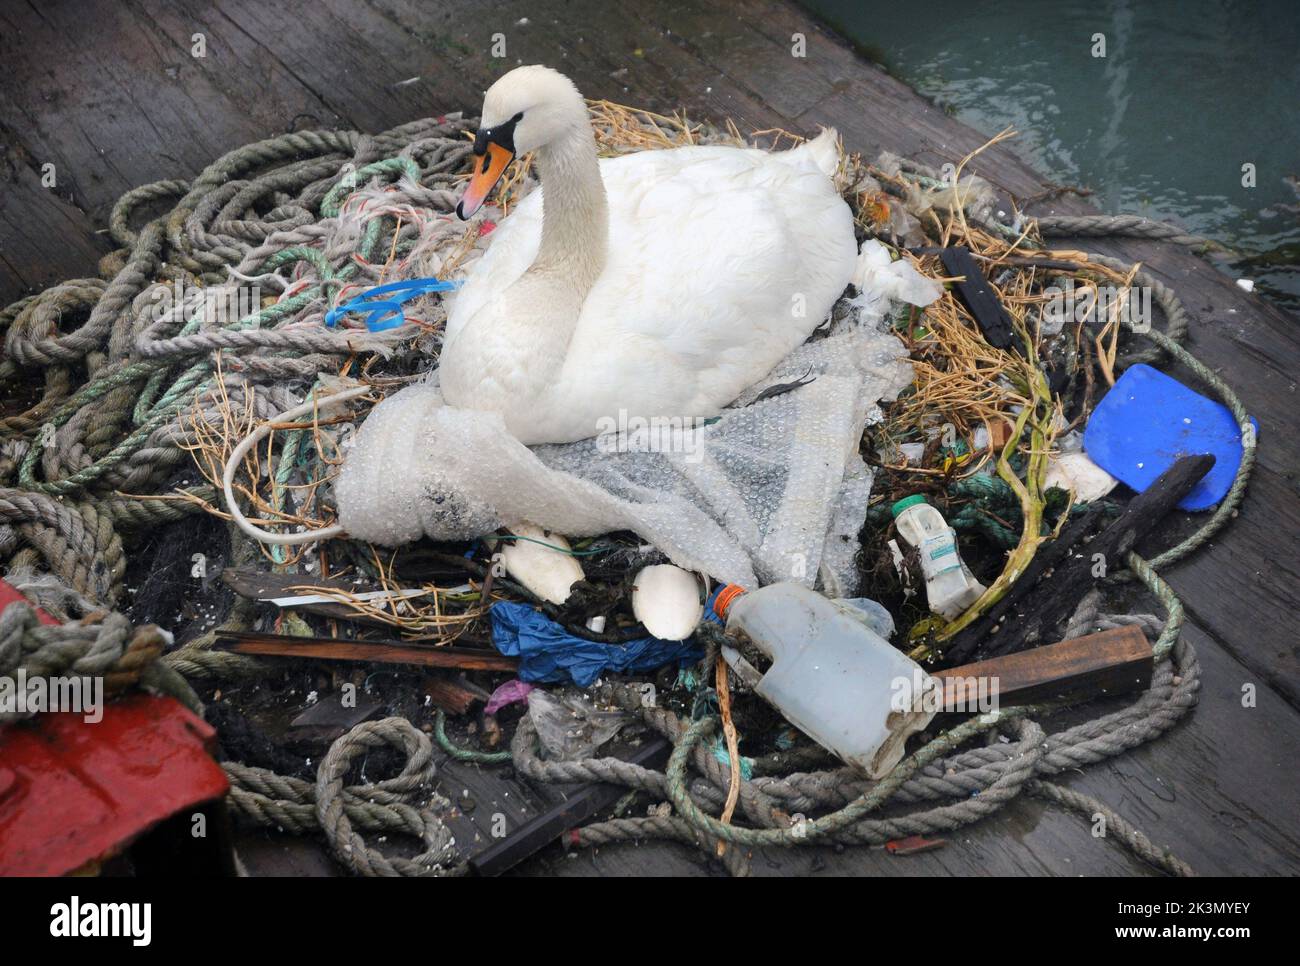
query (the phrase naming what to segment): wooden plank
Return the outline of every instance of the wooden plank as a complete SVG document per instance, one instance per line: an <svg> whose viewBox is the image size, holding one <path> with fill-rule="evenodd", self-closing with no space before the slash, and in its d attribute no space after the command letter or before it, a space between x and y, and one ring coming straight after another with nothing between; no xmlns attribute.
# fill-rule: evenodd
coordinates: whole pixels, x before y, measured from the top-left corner
<svg viewBox="0 0 1300 966"><path fill-rule="evenodd" d="M458 715L466 714L475 703L483 700L479 694L447 678L438 676L429 676L424 679L422 689L433 705L449 714Z"/></svg>
<svg viewBox="0 0 1300 966"><path fill-rule="evenodd" d="M1152 649L1143 632L1135 626L1125 626L975 663L930 673L942 684L943 706L946 710L980 710L982 699L993 700L1003 707L1069 696L1090 696L1124 693L1149 687L1153 663Z"/></svg>
<svg viewBox="0 0 1300 966"><path fill-rule="evenodd" d="M56 164L54 188L41 184L42 166L52 160L48 154L29 151L13 127L0 122L0 304L7 305L25 291L42 288L70 279L95 275L97 261L112 248L105 235L97 234L95 222L78 206L68 182L73 170ZM13 118L13 103L5 92L0 91L0 118Z"/></svg>
<svg viewBox="0 0 1300 966"><path fill-rule="evenodd" d="M516 671L519 661L488 649L454 646L424 647L385 642L346 641L328 638L301 637L243 632L225 632L219 636L216 644L235 653L261 656L298 658L333 661L401 664L434 668L453 668L465 670Z"/></svg>

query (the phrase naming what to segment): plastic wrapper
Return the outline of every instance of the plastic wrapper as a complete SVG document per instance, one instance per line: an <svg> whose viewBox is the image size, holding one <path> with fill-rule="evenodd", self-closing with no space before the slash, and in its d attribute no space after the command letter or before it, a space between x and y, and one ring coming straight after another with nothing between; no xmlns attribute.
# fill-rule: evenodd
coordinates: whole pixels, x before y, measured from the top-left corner
<svg viewBox="0 0 1300 966"><path fill-rule="evenodd" d="M795 580L838 597L855 592L853 557L873 478L857 452L864 427L881 416L877 401L892 399L912 379L901 342L849 306L828 335L808 340L718 417L691 425L623 426L604 436L562 445L523 446L509 434L498 414L445 407L437 387L437 375L390 396L370 413L353 442L334 490L341 523L351 536L390 547L425 537L443 540L474 538L502 526L527 521L574 538L630 529L656 547L680 567L750 587L778 580ZM912 285L918 280L891 275L899 284Z"/></svg>
<svg viewBox="0 0 1300 966"><path fill-rule="evenodd" d="M550 693L536 689L529 695L528 715L538 735L544 757L550 760L569 761L590 757L602 745L614 738L621 729L633 719L630 714L619 711L600 711L585 697L576 693Z"/></svg>
<svg viewBox="0 0 1300 966"><path fill-rule="evenodd" d="M633 673L653 670L673 661L688 665L700 659L703 651L695 641L668 641L647 637L616 643L605 643L575 636L530 605L511 601L497 601L490 610L493 644L502 654L520 658L518 674L521 681L532 683L572 682L582 687L593 685L605 672Z"/></svg>

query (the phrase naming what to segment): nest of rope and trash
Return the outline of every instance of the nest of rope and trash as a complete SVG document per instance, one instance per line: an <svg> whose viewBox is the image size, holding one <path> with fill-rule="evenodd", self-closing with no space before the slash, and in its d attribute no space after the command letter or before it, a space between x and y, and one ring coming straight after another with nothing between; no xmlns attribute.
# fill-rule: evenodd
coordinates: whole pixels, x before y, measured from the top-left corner
<svg viewBox="0 0 1300 966"><path fill-rule="evenodd" d="M1182 608L1156 570L1193 550L1232 514L1253 460L1253 429L1238 401L1178 345L1187 323L1175 294L1135 267L1044 244L1042 225L1011 211L960 160L946 175L897 158L844 158L838 180L864 244L854 285L811 340L712 424L706 452L636 445L594 456L589 444L525 448L431 407L443 445L412 453L398 424L371 477L342 481L340 471L382 399L421 390L445 317L439 280L463 271L490 244L492 222L536 184L526 163L510 177L500 210L464 226L451 217L473 126L453 117L375 136L294 135L225 157L191 185L149 186L122 199L112 225L123 252L104 264L106 279L69 283L6 310L12 360L43 372L5 450L6 533L28 596L80 618L102 601L141 619L176 613L185 625L164 662L191 682L222 739L235 813L244 820L318 834L358 873L498 871L555 839L568 825L487 856L466 855L445 833L457 802L441 796L431 753L551 781L623 788L568 844L667 838L696 844L739 874L753 848L888 843L896 854L925 849L1026 791L1074 808L1105 809L1044 780L1081 760L1099 760L1159 736L1195 703L1196 657L1177 637ZM599 102L591 108L602 152L742 140L739 135ZM342 803L371 787L355 768L366 748L399 779L364 830L352 827ZM1176 509L1213 510L1190 535L1149 561L1132 553ZM409 809L422 816L424 850L415 856L364 843L360 834L411 829ZM1185 868L1114 815L1119 840L1168 872ZM256 543L229 520L228 485L240 517L262 529L318 537L308 543ZM1054 712L1067 704L1096 714L1043 740ZM400 457L422 485L393 492L382 469ZM153 550L192 578L158 589ZM386 492L369 516L346 509L350 493ZM212 305L243 287L260 294L224 315ZM1198 377L1224 400L1215 403L1185 385ZM137 229L142 206L166 208Z"/></svg>

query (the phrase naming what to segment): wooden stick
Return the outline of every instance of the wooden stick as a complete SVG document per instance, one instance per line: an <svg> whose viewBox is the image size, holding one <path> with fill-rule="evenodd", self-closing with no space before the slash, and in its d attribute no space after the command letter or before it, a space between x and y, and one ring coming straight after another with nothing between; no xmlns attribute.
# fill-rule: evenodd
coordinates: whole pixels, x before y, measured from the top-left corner
<svg viewBox="0 0 1300 966"><path fill-rule="evenodd" d="M448 714L462 715L469 711L475 702L483 700L478 694L445 677L431 675L425 678L423 684L424 693L429 697L432 704Z"/></svg>
<svg viewBox="0 0 1300 966"><path fill-rule="evenodd" d="M1091 505L1080 515L1068 521L1057 539L1041 547L1024 571L1011 586L1003 597L992 605L977 621L955 634L947 644L942 647L942 653L946 660L963 661L971 657L999 622L1021 599L1034 590L1040 578L1062 561L1071 550L1100 525L1101 509L1098 505Z"/></svg>
<svg viewBox="0 0 1300 966"><path fill-rule="evenodd" d="M426 647L387 641L346 641L337 639L241 632L227 632L218 636L216 643L235 653L262 656L302 658L321 660L397 664L439 668L456 668L466 670L514 671L519 667L517 659L505 656L491 649L456 646Z"/></svg>

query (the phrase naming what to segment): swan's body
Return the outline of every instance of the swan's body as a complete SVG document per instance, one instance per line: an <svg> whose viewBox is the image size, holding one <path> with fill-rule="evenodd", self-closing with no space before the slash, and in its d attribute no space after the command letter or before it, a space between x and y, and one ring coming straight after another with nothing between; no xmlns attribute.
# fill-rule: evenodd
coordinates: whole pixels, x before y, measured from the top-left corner
<svg viewBox="0 0 1300 966"><path fill-rule="evenodd" d="M851 213L831 183L836 156L834 131L781 155L729 147L695 147L639 153L598 161L584 104L567 80L544 68L521 68L497 82L485 103L484 122L489 121L497 86L509 83L511 102L497 109L496 118L523 117L513 135L521 141L535 108L523 105L532 86L555 102L544 120L561 132L536 146L543 184L503 221L450 309L439 371L443 395L452 406L500 412L512 434L525 443L566 442L596 435L621 417L712 416L761 378L820 324L852 275L856 254Z"/></svg>

